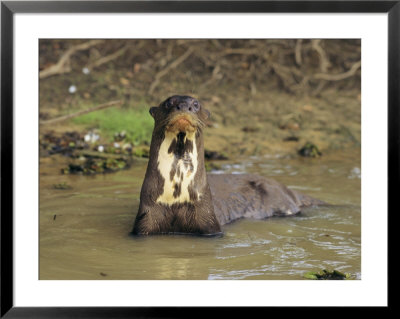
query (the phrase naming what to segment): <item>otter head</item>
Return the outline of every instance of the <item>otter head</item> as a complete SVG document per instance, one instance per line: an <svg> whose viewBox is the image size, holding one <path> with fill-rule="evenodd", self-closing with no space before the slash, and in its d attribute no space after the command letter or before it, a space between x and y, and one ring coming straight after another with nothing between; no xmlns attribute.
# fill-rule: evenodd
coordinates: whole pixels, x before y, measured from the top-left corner
<svg viewBox="0 0 400 319"><path fill-rule="evenodd" d="M207 122L210 114L200 103L197 99L189 96L180 96L176 95L168 98L157 107L151 107L149 111L155 120L155 131L160 130L178 134L179 133L192 133L203 128Z"/></svg>

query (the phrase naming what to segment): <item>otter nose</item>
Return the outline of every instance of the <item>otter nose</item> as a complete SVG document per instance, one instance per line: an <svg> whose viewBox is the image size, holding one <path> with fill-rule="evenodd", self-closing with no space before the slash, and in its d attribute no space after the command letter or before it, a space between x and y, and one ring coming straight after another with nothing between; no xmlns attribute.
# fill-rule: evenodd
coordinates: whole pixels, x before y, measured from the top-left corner
<svg viewBox="0 0 400 319"><path fill-rule="evenodd" d="M175 108L176 108L177 111L186 111L193 112L194 110L192 105L188 103L184 102L177 104Z"/></svg>

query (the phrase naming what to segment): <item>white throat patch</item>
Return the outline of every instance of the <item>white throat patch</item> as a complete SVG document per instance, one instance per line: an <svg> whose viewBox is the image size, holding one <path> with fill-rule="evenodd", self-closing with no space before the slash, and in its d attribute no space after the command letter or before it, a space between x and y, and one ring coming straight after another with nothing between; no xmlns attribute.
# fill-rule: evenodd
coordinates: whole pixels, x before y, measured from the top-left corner
<svg viewBox="0 0 400 319"><path fill-rule="evenodd" d="M185 134L184 143L188 140L192 142L193 146L192 152L186 151L181 158L177 159L174 152L168 152L172 143L177 141L177 133L174 133L166 131L164 139L159 150L157 162L158 169L161 175L164 179L163 193L157 198L156 202L168 205L179 203L191 202L190 196L188 188L194 179L197 169L198 164L197 157L198 155L194 132ZM201 195L197 193L198 198Z"/></svg>

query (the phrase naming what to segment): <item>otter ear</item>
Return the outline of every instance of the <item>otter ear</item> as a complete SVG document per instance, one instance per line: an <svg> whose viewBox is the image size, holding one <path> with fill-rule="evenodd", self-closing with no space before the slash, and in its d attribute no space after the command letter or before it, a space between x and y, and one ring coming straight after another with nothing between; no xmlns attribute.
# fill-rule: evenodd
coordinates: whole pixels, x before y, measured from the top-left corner
<svg viewBox="0 0 400 319"><path fill-rule="evenodd" d="M154 118L155 114L156 111L158 107L151 107L149 110L150 115Z"/></svg>

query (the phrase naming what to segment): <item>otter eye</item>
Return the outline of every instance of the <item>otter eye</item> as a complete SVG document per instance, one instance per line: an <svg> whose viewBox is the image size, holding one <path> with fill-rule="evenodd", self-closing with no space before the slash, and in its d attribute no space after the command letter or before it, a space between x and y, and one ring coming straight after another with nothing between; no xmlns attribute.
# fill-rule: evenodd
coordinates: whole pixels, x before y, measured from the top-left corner
<svg viewBox="0 0 400 319"><path fill-rule="evenodd" d="M198 101L194 101L193 104L193 105L196 111L197 109L198 111L199 105Z"/></svg>
<svg viewBox="0 0 400 319"><path fill-rule="evenodd" d="M173 104L171 100L168 100L165 104L166 108L169 108L173 106Z"/></svg>

